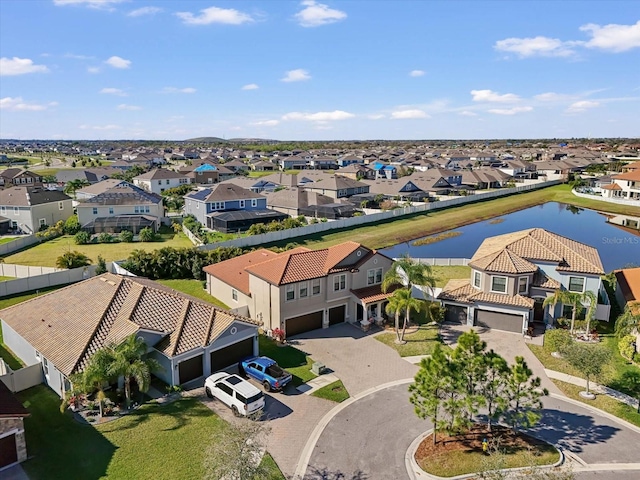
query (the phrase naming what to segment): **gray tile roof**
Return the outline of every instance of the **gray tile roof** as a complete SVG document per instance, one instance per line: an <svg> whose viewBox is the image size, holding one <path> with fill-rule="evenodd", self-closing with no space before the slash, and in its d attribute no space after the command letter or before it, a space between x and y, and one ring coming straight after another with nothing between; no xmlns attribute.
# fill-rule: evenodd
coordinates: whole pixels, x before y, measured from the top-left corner
<svg viewBox="0 0 640 480"><path fill-rule="evenodd" d="M0 191L0 205L7 206L32 206L50 203L55 203L60 201L71 200L71 198L62 192L55 190L48 190L40 186L30 186L32 187L22 186L18 187L14 186Z"/></svg>

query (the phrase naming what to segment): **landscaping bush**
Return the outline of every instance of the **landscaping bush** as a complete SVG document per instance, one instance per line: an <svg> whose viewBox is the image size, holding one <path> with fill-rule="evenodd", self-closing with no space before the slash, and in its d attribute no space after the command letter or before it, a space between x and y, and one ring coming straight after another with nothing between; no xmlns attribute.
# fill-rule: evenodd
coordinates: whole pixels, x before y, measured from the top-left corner
<svg viewBox="0 0 640 480"><path fill-rule="evenodd" d="M559 352L561 353L567 350L572 344L573 340L569 331L564 329L554 329L546 332L544 336L544 348L549 352Z"/></svg>
<svg viewBox="0 0 640 480"><path fill-rule="evenodd" d="M134 236L132 232L128 230L122 230L119 235L119 239L120 241L125 243L129 243L133 242L133 240Z"/></svg>
<svg viewBox="0 0 640 480"><path fill-rule="evenodd" d="M100 255L98 255L97 259L97 263L96 272L95 270L96 275L100 275L107 272L106 262L104 258Z"/></svg>
<svg viewBox="0 0 640 480"><path fill-rule="evenodd" d="M62 255L56 259L56 267L61 268L71 269L76 268L87 266L91 264L91 260L87 256L80 252L76 251L69 251Z"/></svg>
<svg viewBox="0 0 640 480"><path fill-rule="evenodd" d="M633 361L636 354L636 347L635 342L636 338L635 335L626 335L619 340L618 346L621 356L630 361Z"/></svg>
<svg viewBox="0 0 640 480"><path fill-rule="evenodd" d="M80 231L81 226L78 219L77 215L73 215L67 219L64 224L64 233L70 235L74 235Z"/></svg>
<svg viewBox="0 0 640 480"><path fill-rule="evenodd" d="M85 231L82 230L77 232L74 236L74 242L78 245L82 245L90 243L91 239L91 237L89 233Z"/></svg>
<svg viewBox="0 0 640 480"><path fill-rule="evenodd" d="M140 241L145 242L152 242L154 241L156 236L152 229L150 227L146 227L142 229L141 229L139 233L139 235Z"/></svg>
<svg viewBox="0 0 640 480"><path fill-rule="evenodd" d="M64 221L59 221L53 226L42 225L39 232L36 233L36 237L44 241L47 241L63 235L64 231Z"/></svg>
<svg viewBox="0 0 640 480"><path fill-rule="evenodd" d="M110 234L106 232L103 232L99 234L98 238L98 242L101 243L111 243L114 241L114 237Z"/></svg>

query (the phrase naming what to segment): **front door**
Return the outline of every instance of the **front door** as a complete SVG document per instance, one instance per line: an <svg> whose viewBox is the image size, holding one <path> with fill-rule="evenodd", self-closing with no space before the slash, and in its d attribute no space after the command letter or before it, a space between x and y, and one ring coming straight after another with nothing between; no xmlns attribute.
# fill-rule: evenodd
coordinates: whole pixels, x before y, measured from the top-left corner
<svg viewBox="0 0 640 480"><path fill-rule="evenodd" d="M543 299L537 298L533 300L535 300L534 307L534 316L533 320L536 322L543 322L544 320L544 312Z"/></svg>
<svg viewBox="0 0 640 480"><path fill-rule="evenodd" d="M372 304L367 307L368 312L368 319L374 318L373 319L375 320L378 316L378 304Z"/></svg>

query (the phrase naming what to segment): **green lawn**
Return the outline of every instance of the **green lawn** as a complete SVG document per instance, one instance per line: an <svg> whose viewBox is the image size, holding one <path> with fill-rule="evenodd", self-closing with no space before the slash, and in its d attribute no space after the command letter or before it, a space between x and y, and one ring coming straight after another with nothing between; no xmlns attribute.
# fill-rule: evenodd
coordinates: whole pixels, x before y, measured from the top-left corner
<svg viewBox="0 0 640 480"><path fill-rule="evenodd" d="M32 416L25 418L25 428L30 459L22 465L32 480L42 480L54 478L85 479L111 478L118 479L186 479L202 478L204 474L203 462L207 443L215 440L216 435L224 435L227 424L204 405L194 398L186 398L167 405L147 404L118 420L95 427L81 424L72 419L71 415L59 413L59 398L45 386L37 386L18 394L18 398L27 406ZM275 480L284 479L272 458L262 460L271 467L272 473L268 478Z"/></svg>
<svg viewBox="0 0 640 480"><path fill-rule="evenodd" d="M396 336L396 332L388 332L377 335L373 338L396 350L401 357L424 355L430 354L436 344L441 343L438 332L438 326L426 325L420 325L415 333L407 333L404 338L407 343L402 345L395 344Z"/></svg>
<svg viewBox="0 0 640 480"><path fill-rule="evenodd" d="M467 266L432 266L431 268L433 273L436 278L436 286L441 288L445 286L449 279L470 279L471 268Z"/></svg>
<svg viewBox="0 0 640 480"><path fill-rule="evenodd" d="M348 392L340 379L336 381L323 387L311 393L311 395L333 401L337 403L340 403L349 398L350 396Z"/></svg>
<svg viewBox="0 0 640 480"><path fill-rule="evenodd" d="M208 303L210 303L220 308L228 310L228 306L216 298L208 294L204 289L201 281L199 281L194 279L188 280L157 280L157 282L184 293L198 298Z"/></svg>
<svg viewBox="0 0 640 480"><path fill-rule="evenodd" d="M15 279L15 277L1 276L0 277L0 282L4 281L13 280Z"/></svg>
<svg viewBox="0 0 640 480"><path fill-rule="evenodd" d="M598 394L594 400L587 400L580 396L579 392L585 389L582 387L557 380L552 380L564 394L571 398L609 413L640 427L640 415L635 408L602 394Z"/></svg>
<svg viewBox="0 0 640 480"><path fill-rule="evenodd" d="M194 247L189 239L182 233L176 234L161 234L161 240L156 242L142 242L76 245L72 236L66 235L34 246L4 258L6 263L35 266L44 266L55 267L56 259L69 250L82 252L91 259L93 264L97 263L97 256L101 254L105 261L123 260L127 258L133 250L139 249L149 251L167 247Z"/></svg>
<svg viewBox="0 0 640 480"><path fill-rule="evenodd" d="M370 248L378 249L485 220L548 202L560 202L617 214L640 216L640 207L632 207L577 197L571 193L571 187L567 185L558 185L533 191L430 212L360 227L331 231L296 239L297 243L315 249L324 248L350 240L361 243ZM290 239L280 243L283 245L292 241Z"/></svg>
<svg viewBox="0 0 640 480"><path fill-rule="evenodd" d="M292 384L296 387L316 377L310 370L313 363L313 360L303 352L289 345L280 347L272 340L264 335L259 335L259 349L260 355L266 356L274 360L283 368L293 375Z"/></svg>
<svg viewBox="0 0 640 480"><path fill-rule="evenodd" d="M1 237L0 240L0 244L8 243L13 241L17 239L13 237Z"/></svg>

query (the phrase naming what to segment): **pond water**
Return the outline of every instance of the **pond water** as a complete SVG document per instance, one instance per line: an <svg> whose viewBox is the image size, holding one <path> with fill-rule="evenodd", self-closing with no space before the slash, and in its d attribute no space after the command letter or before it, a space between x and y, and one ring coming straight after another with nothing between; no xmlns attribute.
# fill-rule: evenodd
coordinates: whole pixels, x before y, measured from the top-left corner
<svg viewBox="0 0 640 480"><path fill-rule="evenodd" d="M579 208L556 202L550 202L538 206L532 207L492 219L464 226L444 233L461 232L440 241L426 245L414 246L415 240L380 250L386 255L394 258L408 252L412 258L470 258L485 238L530 228L543 228L549 231L597 248L606 272L632 265L640 266L640 232L623 228L606 222L607 217L595 211Z"/></svg>

